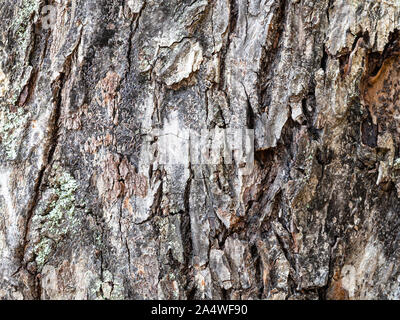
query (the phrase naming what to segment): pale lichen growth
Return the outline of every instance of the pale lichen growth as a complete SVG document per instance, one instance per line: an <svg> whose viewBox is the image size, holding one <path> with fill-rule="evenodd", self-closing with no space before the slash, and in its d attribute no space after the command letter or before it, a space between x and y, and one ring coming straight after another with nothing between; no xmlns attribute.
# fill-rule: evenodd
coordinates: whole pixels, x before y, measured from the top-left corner
<svg viewBox="0 0 400 320"><path fill-rule="evenodd" d="M46 217L48 219L44 225L44 227L50 230L52 234L56 234L57 236L66 234L69 230L71 226L77 224L74 218L75 206L75 192L77 188L76 182L73 178L69 173L65 173L58 178L59 186L53 190L58 197L57 201L51 203L50 206L52 209ZM65 228L60 229L61 225L63 222L64 218L69 219L71 223L67 224Z"/></svg>
<svg viewBox="0 0 400 320"><path fill-rule="evenodd" d="M48 238L43 238L37 245L35 248L35 253L37 254L36 258L36 262L39 268L42 268L46 262L48 257L51 253L52 249L51 246L52 242L53 241Z"/></svg>
<svg viewBox="0 0 400 320"><path fill-rule="evenodd" d="M0 69L0 98L4 97L8 89L9 81L5 74L4 73L2 69Z"/></svg>
<svg viewBox="0 0 400 320"><path fill-rule="evenodd" d="M11 25L11 28L16 31L15 32L17 36L23 39L24 39L27 34L29 30L29 23L30 19L34 13L39 11L39 1L33 0L24 0L21 6L18 10L18 14L16 18Z"/></svg>
<svg viewBox="0 0 400 320"><path fill-rule="evenodd" d="M44 264L52 251L50 238L55 241L56 244L64 237L75 230L79 222L75 215L75 193L77 189L77 184L74 178L69 173L65 172L56 177L52 191L54 196L54 200L48 204L41 214L35 216L34 219L35 224L39 222L42 224L40 228L40 234L44 237L35 248L36 258L36 262L39 268L43 267ZM50 211L46 214L49 209Z"/></svg>
<svg viewBox="0 0 400 320"><path fill-rule="evenodd" d="M23 132L29 117L29 113L22 108L18 108L16 112L12 112L6 108L0 108L0 142L2 146L8 160L14 160L17 156L18 148L21 142L20 138Z"/></svg>
<svg viewBox="0 0 400 320"><path fill-rule="evenodd" d="M400 169L400 158L397 158L394 162L394 166L393 164L394 169Z"/></svg>

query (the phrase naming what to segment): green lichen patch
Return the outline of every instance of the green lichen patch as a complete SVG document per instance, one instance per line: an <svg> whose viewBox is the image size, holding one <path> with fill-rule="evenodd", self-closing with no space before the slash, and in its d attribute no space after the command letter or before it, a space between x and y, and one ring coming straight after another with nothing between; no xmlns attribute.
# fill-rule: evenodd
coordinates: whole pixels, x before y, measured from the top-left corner
<svg viewBox="0 0 400 320"><path fill-rule="evenodd" d="M53 243L51 239L47 238L43 238L37 245L35 248L36 258L36 262L39 268L42 268L43 266L46 262L48 257L51 253L52 251L52 247Z"/></svg>
<svg viewBox="0 0 400 320"><path fill-rule="evenodd" d="M22 108L18 108L16 112L12 112L9 108L0 108L0 143L7 159L9 160L13 160L17 157L18 149L20 145L22 135L27 122L29 118L29 113Z"/></svg>
<svg viewBox="0 0 400 320"><path fill-rule="evenodd" d="M68 235L72 235L77 229L79 222L75 214L76 206L75 194L77 189L77 184L75 179L68 172L58 173L62 169L58 168L55 176L50 179L51 189L51 201L41 208L41 212L34 217L34 223L40 225L39 232L41 236L41 241L35 246L36 262L39 268L42 268L47 259L52 252L51 244L53 241L55 246Z"/></svg>
<svg viewBox="0 0 400 320"><path fill-rule="evenodd" d="M395 170L400 170L400 158L397 158L394 162L393 166Z"/></svg>
<svg viewBox="0 0 400 320"><path fill-rule="evenodd" d="M48 205L52 209L47 216L46 214L46 221L44 225L45 229L49 230L53 235L60 236L65 235L76 222L74 217L75 207L75 192L77 188L76 182L73 178L69 173L64 173L57 179L57 185L54 189L54 193L58 199ZM68 223L65 226L66 219Z"/></svg>
<svg viewBox="0 0 400 320"><path fill-rule="evenodd" d="M24 0L21 5L18 9L18 14L16 15L16 19L14 19L12 24L11 25L12 30L14 30L17 37L22 38L24 38L29 28L29 25L32 15L38 12L39 10L39 1L33 0Z"/></svg>

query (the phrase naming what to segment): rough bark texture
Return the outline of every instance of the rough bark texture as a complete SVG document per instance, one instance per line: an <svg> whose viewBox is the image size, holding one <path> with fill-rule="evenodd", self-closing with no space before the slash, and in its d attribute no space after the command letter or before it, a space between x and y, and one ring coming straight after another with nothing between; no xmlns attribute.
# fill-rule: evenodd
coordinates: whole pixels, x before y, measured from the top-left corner
<svg viewBox="0 0 400 320"><path fill-rule="evenodd" d="M4 299L389 299L400 299L400 154L400 62L399 58L400 2L394 0L0 0L0 297ZM255 131L254 171L244 176L235 165L196 165L188 161L180 165L163 165L158 161L156 142L150 162L144 155L149 144L144 137L153 128L249 128ZM56 6L56 21L52 29L43 28L46 17L41 10L46 5Z"/></svg>

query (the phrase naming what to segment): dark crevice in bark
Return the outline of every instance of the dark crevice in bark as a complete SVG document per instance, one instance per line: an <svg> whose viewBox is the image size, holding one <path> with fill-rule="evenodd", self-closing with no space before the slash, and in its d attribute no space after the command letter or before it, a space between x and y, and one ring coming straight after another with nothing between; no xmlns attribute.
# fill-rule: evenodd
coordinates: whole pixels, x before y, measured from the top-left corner
<svg viewBox="0 0 400 320"><path fill-rule="evenodd" d="M254 129L255 127L255 117L253 109L250 102L250 99L247 93L245 86L243 84L244 91L247 99L246 114L246 127L249 129Z"/></svg>
<svg viewBox="0 0 400 320"><path fill-rule="evenodd" d="M335 0L328 0L328 5L326 9L326 14L328 23L330 23L330 15L329 11L333 6Z"/></svg>
<svg viewBox="0 0 400 320"><path fill-rule="evenodd" d="M254 243L250 248L250 252L252 257L252 261L255 269L255 277L254 281L257 287L259 288L256 288L258 293L257 295L259 299L263 299L264 290L263 271L262 263L261 258L256 245Z"/></svg>
<svg viewBox="0 0 400 320"><path fill-rule="evenodd" d="M378 129L377 125L373 124L371 116L369 111L367 111L367 116L363 121L361 124L361 139L363 144L368 146L372 148L376 148L377 146Z"/></svg>
<svg viewBox="0 0 400 320"><path fill-rule="evenodd" d="M184 194L184 211L181 215L181 226L180 224L182 238L183 250L184 263L181 268L182 276L184 277L184 281L183 285L184 291L188 293L188 299L193 299L195 294L195 289L191 289L193 285L191 282L191 256L193 247L192 242L192 235L191 237L192 230L190 214L190 195L193 177L193 170L189 164L190 175L186 183Z"/></svg>
<svg viewBox="0 0 400 320"><path fill-rule="evenodd" d="M391 57L400 55L400 31L395 28L395 31L390 33L388 41L384 48L383 52L372 52L368 54L367 65L367 75L372 78L376 77L382 68L384 61Z"/></svg>
<svg viewBox="0 0 400 320"><path fill-rule="evenodd" d="M323 55L321 59L321 62L320 67L325 71L326 71L328 58L328 53L327 53L325 44L323 44Z"/></svg>

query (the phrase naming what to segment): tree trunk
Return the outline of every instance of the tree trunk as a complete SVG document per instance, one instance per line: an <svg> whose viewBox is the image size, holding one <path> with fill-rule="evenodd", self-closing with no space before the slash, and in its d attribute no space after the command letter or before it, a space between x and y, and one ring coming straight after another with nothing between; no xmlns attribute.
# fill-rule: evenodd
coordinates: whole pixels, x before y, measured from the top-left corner
<svg viewBox="0 0 400 320"><path fill-rule="evenodd" d="M394 0L64 0L0 0L0 298L7 299L400 299L400 154L400 62L399 57L400 3ZM228 142L223 150L218 133ZM246 142L233 149L238 140Z"/></svg>

